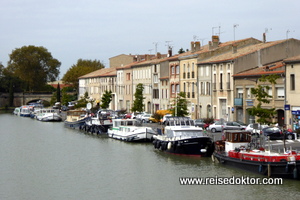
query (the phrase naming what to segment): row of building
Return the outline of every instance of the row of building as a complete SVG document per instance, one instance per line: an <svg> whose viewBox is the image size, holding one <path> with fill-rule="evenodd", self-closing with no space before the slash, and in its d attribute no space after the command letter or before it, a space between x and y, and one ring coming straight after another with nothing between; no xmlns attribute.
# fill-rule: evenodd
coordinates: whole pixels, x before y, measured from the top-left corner
<svg viewBox="0 0 300 200"><path fill-rule="evenodd" d="M271 103L262 105L266 108L275 108L277 113L273 121L289 127L296 127L299 123L298 116L300 116L300 104L297 100L300 96L300 91L297 85L300 75L297 69L300 64L300 41L294 38L267 42L264 34L262 40L251 38L221 43L218 36L213 36L207 45L203 45L198 41L191 42L190 50L180 54L172 55L172 49L168 48L168 53L164 55L159 53L155 55L120 55L110 58L110 67L98 70L80 77L79 82L79 96L86 92L99 103L103 93L107 90L111 90L113 94L112 102L110 108L115 110L126 109L129 113L133 104L136 85L142 83L144 87L144 98L145 111L153 113L157 110L168 109L173 106L174 99L179 92L185 92L191 117L194 119L212 117L216 119L221 119L251 123L255 121L254 116L249 116L247 110L257 103L250 91L258 84L269 84L259 82L258 79L264 74L277 74L281 76L268 92L272 96Z"/></svg>

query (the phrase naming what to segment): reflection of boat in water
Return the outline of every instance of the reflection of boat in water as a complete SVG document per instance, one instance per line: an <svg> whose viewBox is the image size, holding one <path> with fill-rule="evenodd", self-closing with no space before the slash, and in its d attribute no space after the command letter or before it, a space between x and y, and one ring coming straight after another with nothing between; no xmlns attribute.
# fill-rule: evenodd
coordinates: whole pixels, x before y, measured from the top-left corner
<svg viewBox="0 0 300 200"><path fill-rule="evenodd" d="M156 135L155 131L150 127L145 127L141 126L141 123L135 119L113 119L113 127L109 129L108 130L108 136L112 138L130 142L143 142L152 141L154 135Z"/></svg>
<svg viewBox="0 0 300 200"><path fill-rule="evenodd" d="M44 108L46 109L40 109L35 111L35 118L40 121L47 122L58 122L62 121L62 117L59 113L59 110L57 109L48 109Z"/></svg>
<svg viewBox="0 0 300 200"><path fill-rule="evenodd" d="M213 161L217 161L223 164L239 168L256 173L264 175L268 175L270 177L276 177L287 178L300 179L300 154L296 151L291 150L280 153L271 152L270 150L266 150L258 145L256 141L257 138L251 139L251 132L241 131L228 131L224 134L226 135L226 140L215 141L215 151L212 156Z"/></svg>
<svg viewBox="0 0 300 200"><path fill-rule="evenodd" d="M85 125L85 121L89 118L86 112L87 111L75 110L69 110L71 111L67 111L66 120L65 119L64 124L66 127L73 128L80 128Z"/></svg>
<svg viewBox="0 0 300 200"><path fill-rule="evenodd" d="M112 126L113 123L112 122L111 114L110 110L99 110L96 114L95 116L91 116L90 118L86 120L85 125L80 128L84 130L86 130L85 131L98 134L107 133L108 129Z"/></svg>
<svg viewBox="0 0 300 200"><path fill-rule="evenodd" d="M212 138L203 134L203 128L194 126L194 121L187 117L168 117L165 124L166 124L165 128L160 131L162 134L154 136L153 144L155 148L169 153L189 155L211 156L214 150L214 146Z"/></svg>

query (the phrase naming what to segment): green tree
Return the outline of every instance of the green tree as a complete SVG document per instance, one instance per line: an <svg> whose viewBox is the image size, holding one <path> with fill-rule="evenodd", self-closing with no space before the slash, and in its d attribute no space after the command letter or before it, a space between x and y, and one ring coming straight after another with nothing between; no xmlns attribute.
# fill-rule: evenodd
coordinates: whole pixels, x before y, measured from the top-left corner
<svg viewBox="0 0 300 200"><path fill-rule="evenodd" d="M77 108L86 107L87 103L92 103L96 100L90 98L88 95L88 92L84 92L86 93L81 97L80 96L80 100L78 100L76 106L75 104L75 108Z"/></svg>
<svg viewBox="0 0 300 200"><path fill-rule="evenodd" d="M257 84L256 88L251 88L251 92L255 97L256 101L258 102L257 105L252 107L253 108L248 109L248 114L254 116L258 117L258 118L257 122L261 124L270 124L272 123L271 119L276 113L275 108L271 108L269 109L265 108L261 108L263 103L268 104L270 103L270 98L272 98L272 96L268 94L268 91L271 87L265 84L270 83L273 85L276 84L276 79L280 77L276 74L272 74L274 75L267 75L269 76L264 75L260 78L257 80L261 83L266 83L264 84Z"/></svg>
<svg viewBox="0 0 300 200"><path fill-rule="evenodd" d="M20 78L22 80L26 83L23 88L32 91L38 91L42 89L49 81L55 81L59 74L59 70L61 63L57 59L53 58L50 52L46 48L42 47L38 47L30 45L31 46L24 46L20 48L14 49L9 56L10 58L7 69L16 77Z"/></svg>
<svg viewBox="0 0 300 200"><path fill-rule="evenodd" d="M139 83L136 87L136 91L134 95L135 96L135 100L134 100L132 109L130 109L134 112L143 112L144 108L143 99L144 101L145 97L143 97L143 92L144 88L143 84Z"/></svg>
<svg viewBox="0 0 300 200"><path fill-rule="evenodd" d="M60 85L58 82L57 89L57 102L61 102L61 94Z"/></svg>
<svg viewBox="0 0 300 200"><path fill-rule="evenodd" d="M189 113L187 107L187 103L186 96L184 92L179 92L181 93L178 93L176 98L175 99L173 103L174 103L174 107L171 109L170 110L172 111L172 115L175 116L183 117L189 115Z"/></svg>
<svg viewBox="0 0 300 200"><path fill-rule="evenodd" d="M180 48L178 52L178 54L185 53L184 49L182 48Z"/></svg>
<svg viewBox="0 0 300 200"><path fill-rule="evenodd" d="M87 60L79 59L76 65L72 65L64 75L62 79L65 83L67 83L71 84L74 88L78 89L78 79L79 77L87 74L100 69L104 68L104 66L100 61L96 60L92 61L93 60Z"/></svg>
<svg viewBox="0 0 300 200"><path fill-rule="evenodd" d="M108 108L110 103L111 103L112 99L112 91L105 91L105 92L102 97L101 102L101 103L100 107L104 109L107 109Z"/></svg>

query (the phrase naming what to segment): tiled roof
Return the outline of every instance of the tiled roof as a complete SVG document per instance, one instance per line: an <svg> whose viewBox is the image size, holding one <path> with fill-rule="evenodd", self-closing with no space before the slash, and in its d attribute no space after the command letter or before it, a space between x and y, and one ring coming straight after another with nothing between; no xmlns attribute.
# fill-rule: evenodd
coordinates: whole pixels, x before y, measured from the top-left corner
<svg viewBox="0 0 300 200"><path fill-rule="evenodd" d="M273 46L280 43L287 41L285 40L279 40L277 41L269 42L265 43L261 43L247 46L241 48L237 48L237 52L235 53L234 53L231 51L229 51L223 54L211 57L207 59L205 59L197 63L198 64L203 64L214 63L230 61L239 57L250 54L259 50L260 49L269 48L267 47Z"/></svg>
<svg viewBox="0 0 300 200"><path fill-rule="evenodd" d="M79 79L90 78L99 77L112 76L116 76L116 68L103 68L98 70L97 70L87 74L80 77L79 78Z"/></svg>
<svg viewBox="0 0 300 200"><path fill-rule="evenodd" d="M291 57L284 60L285 63L293 63L300 62L300 55L292 57Z"/></svg>
<svg viewBox="0 0 300 200"><path fill-rule="evenodd" d="M265 65L262 67L258 67L254 68L238 73L234 75L232 76L234 77L242 77L253 76L257 76L273 74L280 74L285 72L284 63L281 61L273 63L266 65Z"/></svg>

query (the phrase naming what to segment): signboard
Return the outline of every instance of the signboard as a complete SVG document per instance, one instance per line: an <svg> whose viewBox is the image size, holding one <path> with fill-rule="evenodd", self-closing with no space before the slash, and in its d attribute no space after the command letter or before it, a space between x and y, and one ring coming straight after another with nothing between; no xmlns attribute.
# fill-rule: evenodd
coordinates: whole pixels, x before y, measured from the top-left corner
<svg viewBox="0 0 300 200"><path fill-rule="evenodd" d="M284 110L290 110L290 105L289 104L285 104L284 106Z"/></svg>

